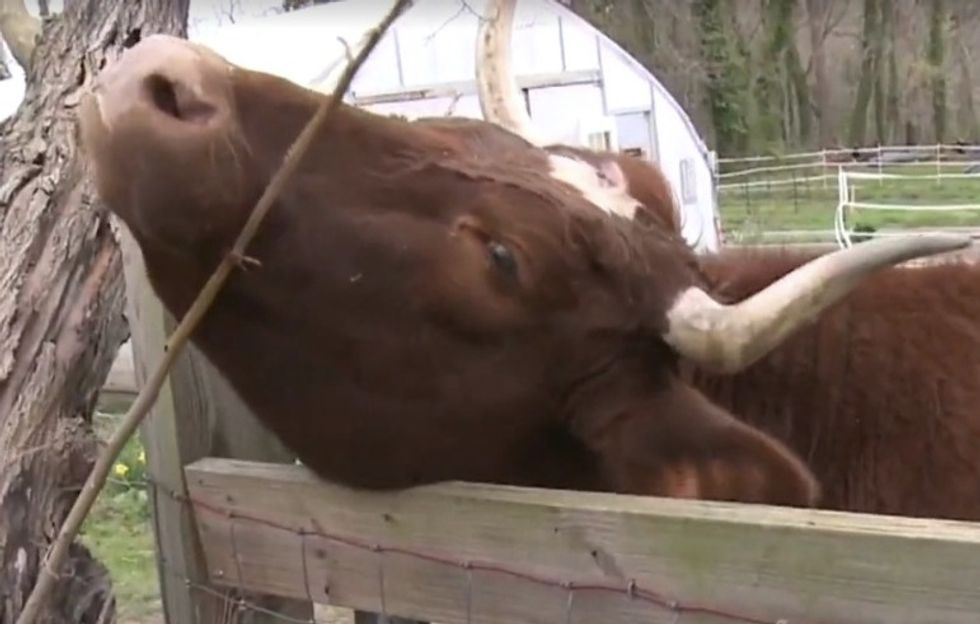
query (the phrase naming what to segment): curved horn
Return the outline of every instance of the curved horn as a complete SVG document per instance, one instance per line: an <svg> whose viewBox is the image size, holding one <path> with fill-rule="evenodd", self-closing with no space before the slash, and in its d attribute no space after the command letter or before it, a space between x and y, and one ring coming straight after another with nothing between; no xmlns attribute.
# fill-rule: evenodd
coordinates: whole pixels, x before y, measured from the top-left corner
<svg viewBox="0 0 980 624"><path fill-rule="evenodd" d="M723 305L699 288L691 288L681 293L667 313L669 328L663 339L683 356L707 369L721 373L734 373L746 368L778 346L790 335L854 289L863 279L876 270L911 259L964 248L970 245L971 239L965 236L936 234L873 240L819 257L801 266L752 296L736 304Z"/></svg>
<svg viewBox="0 0 980 624"><path fill-rule="evenodd" d="M477 37L475 68L478 96L481 110L485 120L505 128L537 146L542 146L545 142L535 132L529 115L518 91L511 69L511 52L512 32L517 0L487 0L487 13L480 21Z"/></svg>

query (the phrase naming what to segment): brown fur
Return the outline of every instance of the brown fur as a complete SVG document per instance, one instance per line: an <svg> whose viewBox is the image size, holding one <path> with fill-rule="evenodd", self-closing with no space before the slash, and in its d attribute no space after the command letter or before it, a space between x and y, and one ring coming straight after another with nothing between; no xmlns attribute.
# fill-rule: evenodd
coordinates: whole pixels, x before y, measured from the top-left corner
<svg viewBox="0 0 980 624"><path fill-rule="evenodd" d="M451 479L805 505L815 501L817 488L806 468L780 444L720 410L677 376L676 357L661 340L667 308L679 291L701 282L695 258L674 232L607 215L547 173L545 153L483 122L460 120L406 122L342 106L320 134L247 252L262 265L233 274L193 338L260 418L319 475L354 486L394 488ZM222 58L189 43L157 37L140 44L101 76L101 104L88 98L81 107L82 135L101 196L131 229L143 252L151 284L172 313L181 316L230 243L292 141L325 97L275 77L230 67ZM494 260L503 249L514 262Z"/></svg>
<svg viewBox="0 0 980 624"><path fill-rule="evenodd" d="M740 374L723 378L694 370L684 375L707 395L749 423L788 443L812 468L823 487L822 507L876 513L978 520L980 516L980 328L976 318L980 296L980 266L963 263L946 263L912 268L893 268L869 278L861 287L755 365ZM704 260L705 272L714 283L714 291L732 302L743 299L814 256L806 254L734 251Z"/></svg>

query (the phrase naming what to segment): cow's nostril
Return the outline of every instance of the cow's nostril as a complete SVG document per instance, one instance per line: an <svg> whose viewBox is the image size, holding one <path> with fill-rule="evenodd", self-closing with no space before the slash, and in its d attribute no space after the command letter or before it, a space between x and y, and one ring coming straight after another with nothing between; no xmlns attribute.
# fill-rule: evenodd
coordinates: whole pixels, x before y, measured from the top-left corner
<svg viewBox="0 0 980 624"><path fill-rule="evenodd" d="M173 83L169 80L157 74L149 76L146 82L146 86L152 102L157 109L175 118L180 119L181 117L176 90Z"/></svg>
<svg viewBox="0 0 980 624"><path fill-rule="evenodd" d="M215 107L208 101L194 94L179 83L158 74L152 74L146 80L145 85L152 103L156 109L174 118L185 122L200 123L206 122L216 111Z"/></svg>

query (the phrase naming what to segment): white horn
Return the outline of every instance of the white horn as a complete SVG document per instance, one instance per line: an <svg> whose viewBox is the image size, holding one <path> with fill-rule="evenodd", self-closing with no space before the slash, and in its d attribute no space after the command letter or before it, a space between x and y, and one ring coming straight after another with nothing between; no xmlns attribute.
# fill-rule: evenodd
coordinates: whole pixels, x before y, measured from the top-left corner
<svg viewBox="0 0 980 624"><path fill-rule="evenodd" d="M547 144L535 131L511 70L511 50L512 32L517 0L487 0L486 14L481 20L477 35L475 67L478 96L481 110L485 120L500 126L520 136L538 147Z"/></svg>
<svg viewBox="0 0 980 624"><path fill-rule="evenodd" d="M737 304L723 305L699 288L691 288L681 293L667 313L669 328L663 339L680 354L708 370L721 373L735 373L749 366L778 346L792 333L809 322L856 287L860 281L876 270L908 260L964 248L970 245L971 239L967 236L932 234L869 241L819 257L799 267L754 295Z"/></svg>

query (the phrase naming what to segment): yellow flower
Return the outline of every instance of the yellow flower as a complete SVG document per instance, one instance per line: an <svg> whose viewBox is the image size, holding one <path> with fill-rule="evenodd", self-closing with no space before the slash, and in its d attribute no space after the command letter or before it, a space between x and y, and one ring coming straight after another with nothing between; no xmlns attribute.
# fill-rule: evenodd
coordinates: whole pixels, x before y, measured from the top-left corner
<svg viewBox="0 0 980 624"><path fill-rule="evenodd" d="M125 477L129 470L128 466L122 463L117 463L114 467L115 474L119 477Z"/></svg>
<svg viewBox="0 0 980 624"><path fill-rule="evenodd" d="M145 451L141 450L138 456L138 459L140 463L144 463L146 462L146 458Z"/></svg>

